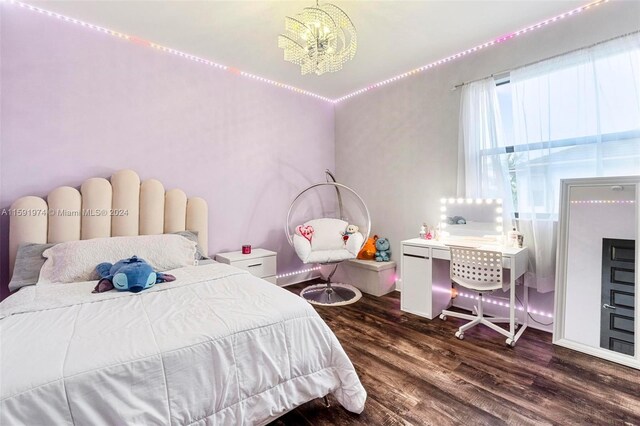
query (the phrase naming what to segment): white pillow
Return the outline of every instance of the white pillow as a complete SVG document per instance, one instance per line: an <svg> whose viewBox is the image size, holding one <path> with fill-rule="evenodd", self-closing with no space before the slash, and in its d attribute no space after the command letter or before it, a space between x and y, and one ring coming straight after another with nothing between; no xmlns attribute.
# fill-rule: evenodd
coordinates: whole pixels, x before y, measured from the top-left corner
<svg viewBox="0 0 640 426"><path fill-rule="evenodd" d="M313 227L314 231L311 241L311 247L313 251L320 250L339 250L344 248L344 242L342 233L344 233L348 224L347 222L339 219L331 218L322 218L308 221L304 225Z"/></svg>
<svg viewBox="0 0 640 426"><path fill-rule="evenodd" d="M94 267L103 262L114 263L118 261L135 255L145 260L157 271L164 271L195 264L196 243L176 234L163 234L157 235L101 238L73 241L58 244L44 251L43 256L47 258L40 273L38 284L53 283L65 283L95 280L99 278Z"/></svg>

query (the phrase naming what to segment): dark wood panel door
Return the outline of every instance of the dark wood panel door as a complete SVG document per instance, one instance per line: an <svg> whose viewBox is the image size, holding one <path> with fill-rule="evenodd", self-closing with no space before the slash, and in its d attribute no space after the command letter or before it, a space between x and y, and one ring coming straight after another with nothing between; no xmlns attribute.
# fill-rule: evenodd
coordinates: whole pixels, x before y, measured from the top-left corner
<svg viewBox="0 0 640 426"><path fill-rule="evenodd" d="M634 325L635 311L635 240L603 239L602 280L601 335L600 343L601 347L625 354L633 356L635 347Z"/></svg>

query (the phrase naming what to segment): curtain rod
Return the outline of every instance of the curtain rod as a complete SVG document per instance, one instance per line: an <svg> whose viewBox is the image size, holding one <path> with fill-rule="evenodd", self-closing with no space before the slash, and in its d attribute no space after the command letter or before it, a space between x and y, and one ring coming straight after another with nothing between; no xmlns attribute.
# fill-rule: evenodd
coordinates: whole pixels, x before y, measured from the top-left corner
<svg viewBox="0 0 640 426"><path fill-rule="evenodd" d="M502 71L493 73L490 75L454 85L451 89L452 92L466 85L488 78L492 77L501 76L509 73L514 70L534 65L545 61L550 60L566 55L583 50L592 48L599 45L615 40L630 36L636 34L640 34L640 30L636 30L631 32L614 37L589 45L575 49L539 60L532 62L516 67L509 69L502 70Z"/></svg>

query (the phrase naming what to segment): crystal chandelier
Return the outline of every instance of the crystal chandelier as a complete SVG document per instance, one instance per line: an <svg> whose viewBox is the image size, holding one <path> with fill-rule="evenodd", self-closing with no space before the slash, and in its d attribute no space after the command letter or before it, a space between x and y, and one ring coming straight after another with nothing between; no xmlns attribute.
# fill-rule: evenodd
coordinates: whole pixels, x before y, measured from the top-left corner
<svg viewBox="0 0 640 426"><path fill-rule="evenodd" d="M304 8L302 12L294 17L285 17L285 33L278 36L278 46L284 49L284 59L300 66L303 75L313 72L318 75L328 72L334 72L342 69L343 64L354 57L357 47L357 40L355 27L344 11L336 6L331 4L318 5L316 0L316 7Z"/></svg>

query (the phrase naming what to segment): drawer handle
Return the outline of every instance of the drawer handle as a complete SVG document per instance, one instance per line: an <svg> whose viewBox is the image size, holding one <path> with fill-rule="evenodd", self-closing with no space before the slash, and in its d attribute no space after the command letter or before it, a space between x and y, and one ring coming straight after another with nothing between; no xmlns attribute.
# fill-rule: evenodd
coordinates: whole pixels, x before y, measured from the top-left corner
<svg viewBox="0 0 640 426"><path fill-rule="evenodd" d="M250 267L248 268L252 267L261 266L262 264L263 263L258 263L256 264L249 265L246 267Z"/></svg>
<svg viewBox="0 0 640 426"><path fill-rule="evenodd" d="M427 256L423 256L410 254L404 253L403 256L418 258L425 259L429 259L429 257Z"/></svg>

